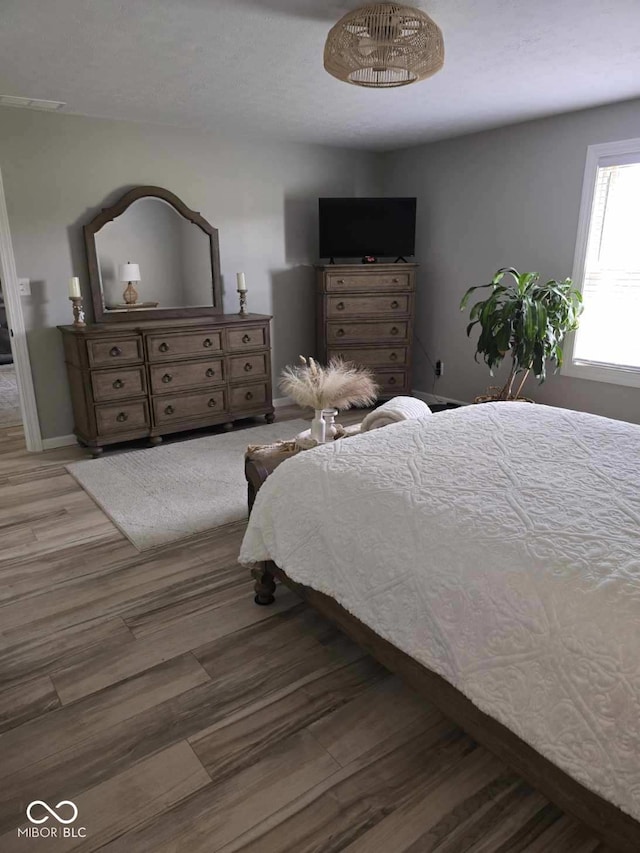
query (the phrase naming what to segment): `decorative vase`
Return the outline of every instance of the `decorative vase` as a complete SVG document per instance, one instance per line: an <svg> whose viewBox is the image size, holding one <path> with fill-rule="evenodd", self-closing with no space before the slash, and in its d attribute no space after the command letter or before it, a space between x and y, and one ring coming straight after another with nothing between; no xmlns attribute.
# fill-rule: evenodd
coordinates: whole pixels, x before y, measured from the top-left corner
<svg viewBox="0 0 640 853"><path fill-rule="evenodd" d="M315 410L315 415L311 423L311 437L319 444L324 444L326 440L326 423L323 414L323 410Z"/></svg>
<svg viewBox="0 0 640 853"><path fill-rule="evenodd" d="M322 414L326 424L325 431L325 441L334 441L337 431L335 423L335 418L338 413L338 409L333 408L322 409Z"/></svg>

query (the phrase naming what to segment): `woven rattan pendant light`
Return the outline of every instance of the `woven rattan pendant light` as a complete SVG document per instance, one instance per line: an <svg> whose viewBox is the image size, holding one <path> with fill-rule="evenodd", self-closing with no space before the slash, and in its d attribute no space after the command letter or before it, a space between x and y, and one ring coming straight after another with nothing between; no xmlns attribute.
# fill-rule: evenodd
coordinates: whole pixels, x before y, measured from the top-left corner
<svg viewBox="0 0 640 853"><path fill-rule="evenodd" d="M324 67L333 76L345 82L372 88L386 88L406 85L429 77L441 69L444 62L444 44L441 30L424 11L395 3L375 3L357 9L346 14L329 32L324 50Z"/></svg>

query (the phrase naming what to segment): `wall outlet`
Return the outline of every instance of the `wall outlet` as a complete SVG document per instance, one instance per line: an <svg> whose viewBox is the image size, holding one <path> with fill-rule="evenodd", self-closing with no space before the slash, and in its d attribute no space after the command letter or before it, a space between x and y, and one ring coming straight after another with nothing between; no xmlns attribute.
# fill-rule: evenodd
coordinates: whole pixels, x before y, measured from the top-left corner
<svg viewBox="0 0 640 853"><path fill-rule="evenodd" d="M440 377L443 375L444 371L444 364L442 360L438 360L436 363L435 368L435 373L436 377Z"/></svg>
<svg viewBox="0 0 640 853"><path fill-rule="evenodd" d="M21 296L31 296L30 278L18 278L18 291Z"/></svg>

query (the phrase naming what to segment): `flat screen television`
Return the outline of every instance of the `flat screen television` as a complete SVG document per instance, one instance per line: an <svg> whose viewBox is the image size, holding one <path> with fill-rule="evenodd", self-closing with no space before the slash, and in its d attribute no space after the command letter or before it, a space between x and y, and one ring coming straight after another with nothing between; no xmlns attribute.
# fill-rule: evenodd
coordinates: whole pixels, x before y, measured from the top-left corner
<svg viewBox="0 0 640 853"><path fill-rule="evenodd" d="M319 257L324 258L354 258L358 257L393 258L413 256L415 249L416 198L404 197L400 198L319 198Z"/></svg>

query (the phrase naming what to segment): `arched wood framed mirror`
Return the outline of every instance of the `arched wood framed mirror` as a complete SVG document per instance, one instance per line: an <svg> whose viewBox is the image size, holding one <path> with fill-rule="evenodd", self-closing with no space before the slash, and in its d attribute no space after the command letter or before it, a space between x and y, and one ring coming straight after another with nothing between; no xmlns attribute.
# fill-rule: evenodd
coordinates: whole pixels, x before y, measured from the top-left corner
<svg viewBox="0 0 640 853"><path fill-rule="evenodd" d="M101 211L84 229L95 322L123 322L217 315L222 313L222 291L220 269L218 231L198 213L187 207L176 195L161 187L141 186L128 191L116 204Z"/></svg>

